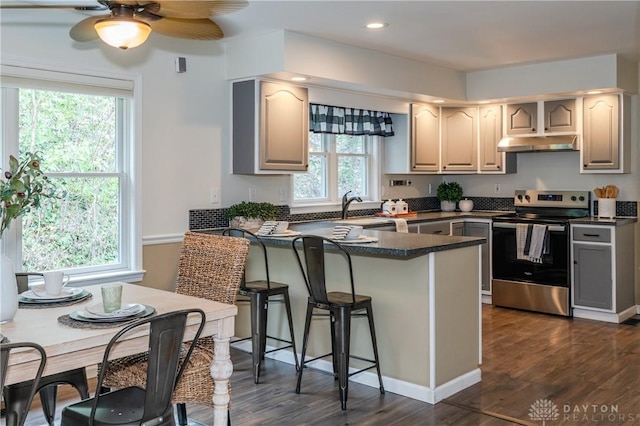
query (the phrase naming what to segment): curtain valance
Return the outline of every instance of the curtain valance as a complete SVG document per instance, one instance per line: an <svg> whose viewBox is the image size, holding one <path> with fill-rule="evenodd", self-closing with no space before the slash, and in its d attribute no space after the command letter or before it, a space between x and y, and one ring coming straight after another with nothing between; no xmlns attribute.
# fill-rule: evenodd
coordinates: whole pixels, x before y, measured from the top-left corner
<svg viewBox="0 0 640 426"><path fill-rule="evenodd" d="M315 133L326 133L356 135L394 136L392 121L389 113L369 110L339 107L315 104L310 104L310 118L309 122L310 130Z"/></svg>

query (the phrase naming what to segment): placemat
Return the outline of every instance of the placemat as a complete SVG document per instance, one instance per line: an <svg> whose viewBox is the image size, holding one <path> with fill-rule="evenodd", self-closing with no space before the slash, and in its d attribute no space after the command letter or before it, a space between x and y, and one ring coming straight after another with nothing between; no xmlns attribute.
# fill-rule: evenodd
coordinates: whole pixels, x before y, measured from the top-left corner
<svg viewBox="0 0 640 426"><path fill-rule="evenodd" d="M157 313L154 308L154 312L150 314L143 317L135 317L127 321L115 322L92 322L78 321L71 318L69 314L63 315L57 318L58 322L64 325L68 326L72 328L89 329L94 329L113 328L120 327L124 326L141 319L150 317L156 315Z"/></svg>
<svg viewBox="0 0 640 426"><path fill-rule="evenodd" d="M92 293L88 292L85 296L73 300L60 302L46 303L27 303L19 302L19 308L28 309L38 309L56 307L63 307L73 305L84 301L92 297Z"/></svg>

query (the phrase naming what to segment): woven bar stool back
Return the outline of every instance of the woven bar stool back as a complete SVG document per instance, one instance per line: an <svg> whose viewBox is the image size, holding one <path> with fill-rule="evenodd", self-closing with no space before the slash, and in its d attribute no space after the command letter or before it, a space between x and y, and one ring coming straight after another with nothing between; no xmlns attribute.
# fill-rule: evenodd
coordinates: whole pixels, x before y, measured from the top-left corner
<svg viewBox="0 0 640 426"><path fill-rule="evenodd" d="M247 239L203 233L186 232L182 246L179 263L176 292L229 304L235 304L238 291L243 275L250 243ZM187 424L185 403L212 406L214 384L209 371L213 355L213 340L210 336L198 340L189 362L176 386L173 396L173 402L178 404L177 411L180 426ZM104 386L111 387L142 386L144 377L146 354L124 358L110 362Z"/></svg>
<svg viewBox="0 0 640 426"><path fill-rule="evenodd" d="M354 276L351 257L345 248L332 240L319 236L303 236L293 238L292 247L309 293L304 330L301 363L297 378L296 393L300 393L301 381L305 365L315 360L331 356L333 363L333 375L338 378L341 407L345 411L348 395L348 377L370 369L375 368L378 376L380 393L384 395L384 390L380 368L373 316L371 296L355 294ZM316 356L310 359L305 359L312 316L317 315L325 315L315 311L329 311L331 328L332 353ZM347 262L350 288L349 292L333 291L327 292L325 251L327 248L343 256ZM351 319L356 316L366 316L368 321L374 359L370 359L350 354ZM349 361L350 357L369 363L367 367L349 373ZM298 248L301 243L304 260L302 260ZM332 269L338 266L332 263Z"/></svg>

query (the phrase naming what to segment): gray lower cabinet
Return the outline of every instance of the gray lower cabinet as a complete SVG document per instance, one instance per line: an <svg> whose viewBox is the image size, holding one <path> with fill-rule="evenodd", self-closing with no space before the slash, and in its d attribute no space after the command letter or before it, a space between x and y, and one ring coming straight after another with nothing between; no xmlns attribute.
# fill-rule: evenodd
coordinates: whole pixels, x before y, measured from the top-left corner
<svg viewBox="0 0 640 426"><path fill-rule="evenodd" d="M482 279L481 286L483 291L490 292L491 290L490 253L491 253L489 245L490 238L489 237L491 230L490 224L481 222L464 222L464 229L463 236L486 238L487 242L481 245L482 267Z"/></svg>
<svg viewBox="0 0 640 426"><path fill-rule="evenodd" d="M635 314L634 251L634 222L625 225L615 226L593 225L571 225L572 247L571 253L572 267L572 304L574 316L614 322L620 322Z"/></svg>
<svg viewBox="0 0 640 426"><path fill-rule="evenodd" d="M455 222L451 224L451 235L454 236L464 236L465 225L464 222Z"/></svg>
<svg viewBox="0 0 640 426"><path fill-rule="evenodd" d="M419 228L418 232L422 234L446 235L450 235L450 221L445 221L443 222L427 223L419 224Z"/></svg>
<svg viewBox="0 0 640 426"><path fill-rule="evenodd" d="M574 305L605 309L609 310L612 309L612 272L611 247L607 245L596 245L580 243L573 243L574 275Z"/></svg>

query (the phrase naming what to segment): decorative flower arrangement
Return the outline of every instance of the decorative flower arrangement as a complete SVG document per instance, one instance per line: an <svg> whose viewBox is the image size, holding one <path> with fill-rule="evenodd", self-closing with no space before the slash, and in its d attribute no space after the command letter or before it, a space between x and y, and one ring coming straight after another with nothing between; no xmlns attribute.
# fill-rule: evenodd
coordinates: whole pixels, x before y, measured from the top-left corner
<svg viewBox="0 0 640 426"><path fill-rule="evenodd" d="M28 152L22 162L12 155L9 159L9 170L5 171L0 181L0 212L2 219L0 226L0 237L9 226L12 220L31 210L40 206L41 198L59 198L55 185L51 183L40 169L41 159L40 154Z"/></svg>

